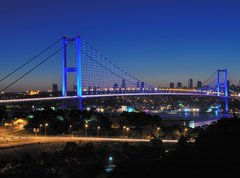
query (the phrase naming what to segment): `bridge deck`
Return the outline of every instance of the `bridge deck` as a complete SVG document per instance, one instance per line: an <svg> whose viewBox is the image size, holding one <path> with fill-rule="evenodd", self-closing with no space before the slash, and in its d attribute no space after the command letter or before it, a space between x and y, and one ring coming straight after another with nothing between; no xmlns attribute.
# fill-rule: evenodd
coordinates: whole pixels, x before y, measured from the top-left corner
<svg viewBox="0 0 240 178"><path fill-rule="evenodd" d="M127 96L159 96L157 95L166 96L195 96L214 97L218 97L225 98L224 94L219 96L215 93L210 93L206 91L202 92L197 92L199 91L193 92L160 92L156 91L152 92L151 91L147 92L139 92L133 91L128 93L126 92L119 93L111 92L105 92L107 93L99 92L88 92L88 94L84 92L83 93L82 98L89 98L108 97ZM72 99L76 99L79 97L75 96L67 96L63 97L50 97L32 98L16 99L0 100L0 104L12 103L29 102L42 101L61 100ZM234 96L236 97L230 97L228 98L239 99L239 97Z"/></svg>

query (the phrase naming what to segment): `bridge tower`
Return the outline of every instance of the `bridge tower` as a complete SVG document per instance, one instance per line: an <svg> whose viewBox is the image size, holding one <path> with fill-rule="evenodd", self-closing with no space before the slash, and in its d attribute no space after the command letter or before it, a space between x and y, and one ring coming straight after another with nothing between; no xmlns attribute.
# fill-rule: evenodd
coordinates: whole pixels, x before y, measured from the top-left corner
<svg viewBox="0 0 240 178"><path fill-rule="evenodd" d="M65 35L63 38L63 50L62 69L62 95L63 97L67 96L67 73L72 72L76 72L77 78L77 94L79 102L79 109L82 110L82 69L81 50L81 40L79 35L78 35L74 38L67 38ZM70 42L75 42L76 46L76 56L77 66L75 67L68 67L67 64L67 43L69 43Z"/></svg>
<svg viewBox="0 0 240 178"><path fill-rule="evenodd" d="M220 96L220 92L223 92L224 94L225 108L225 112L227 113L229 112L228 101L228 73L227 69L218 69L217 74L217 95Z"/></svg>

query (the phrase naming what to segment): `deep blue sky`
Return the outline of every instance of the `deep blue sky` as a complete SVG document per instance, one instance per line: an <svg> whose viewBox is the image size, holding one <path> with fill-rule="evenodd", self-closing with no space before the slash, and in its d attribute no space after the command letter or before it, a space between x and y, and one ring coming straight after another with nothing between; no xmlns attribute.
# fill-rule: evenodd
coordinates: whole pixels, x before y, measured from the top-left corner
<svg viewBox="0 0 240 178"><path fill-rule="evenodd" d="M190 78L193 78L195 82L199 79L204 80L208 78L211 74L219 68L228 68L232 79L237 83L240 77L240 2L229 0L221 1L203 0L107 0L22 0L0 0L0 57L1 63L0 76L3 76L38 52L49 44L63 35L72 36L79 34L93 45L115 63L133 75L150 83L160 85L167 85L171 81L176 82L180 81L184 83ZM56 83L61 84L61 55L53 61L48 63L15 86L10 90L21 90L38 88L43 89L51 88L51 83ZM12 77L10 80L0 83L1 89L16 77Z"/></svg>

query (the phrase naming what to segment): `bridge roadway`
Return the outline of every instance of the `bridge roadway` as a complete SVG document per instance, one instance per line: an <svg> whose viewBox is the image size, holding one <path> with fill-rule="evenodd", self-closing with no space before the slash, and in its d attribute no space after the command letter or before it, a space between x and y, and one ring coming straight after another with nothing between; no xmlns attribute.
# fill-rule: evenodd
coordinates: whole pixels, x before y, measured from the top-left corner
<svg viewBox="0 0 240 178"><path fill-rule="evenodd" d="M10 136L6 137L2 137L0 143L0 148L6 148L18 146L33 144L40 143L51 143L70 142L119 142L138 143L148 143L151 141L148 139L126 138L115 138L109 137L111 138L105 137L81 137L61 136L32 136L28 137L24 136L16 136L8 137ZM177 143L177 140L163 140L163 143Z"/></svg>
<svg viewBox="0 0 240 178"><path fill-rule="evenodd" d="M124 92L124 91L117 93L113 91L103 92L97 92L99 91L93 92L83 92L82 98L89 98L108 97L128 96L154 96L152 95L172 96L176 95L177 96L197 96L214 97L220 97L225 98L225 96L221 94L222 95L218 96L216 92L202 91L197 91L193 90L186 92L182 92L182 90L173 90L167 89L169 90L152 90L142 91L140 92L135 90L129 91ZM76 99L79 97L75 96L67 96L63 97L48 97L32 98L16 99L0 100L0 104L15 103L27 102L44 101L59 100L72 99ZM239 97L237 96L231 96L228 98L239 99Z"/></svg>

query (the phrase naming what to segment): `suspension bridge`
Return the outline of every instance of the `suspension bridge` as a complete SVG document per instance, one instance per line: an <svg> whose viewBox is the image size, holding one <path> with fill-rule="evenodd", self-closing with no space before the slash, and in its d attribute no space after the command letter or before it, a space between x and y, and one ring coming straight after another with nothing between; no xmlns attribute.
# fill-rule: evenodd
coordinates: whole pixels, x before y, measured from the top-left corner
<svg viewBox="0 0 240 178"><path fill-rule="evenodd" d="M103 97L129 96L146 95L166 95L189 96L217 97L221 99L225 102L225 111L229 112L228 103L228 98L238 98L238 96L230 96L228 83L229 75L227 69L219 69L204 82L201 88L194 89L190 88L171 88L155 87L133 76L112 62L89 43L78 36L71 38L64 37L56 41L32 58L21 65L5 76L0 79L0 82L2 82L45 53L62 41L61 48L57 49L46 58L1 90L2 93L28 75L36 69L45 63L57 54L62 52L62 96L57 97L53 97L13 99L1 99L0 104L40 101L60 100L71 99L79 99L79 109L82 109L82 99L86 98ZM76 73L76 96L68 96L67 85L67 75L72 72ZM68 58L67 55L69 45L73 45L76 52L76 66L74 67L67 65Z"/></svg>

